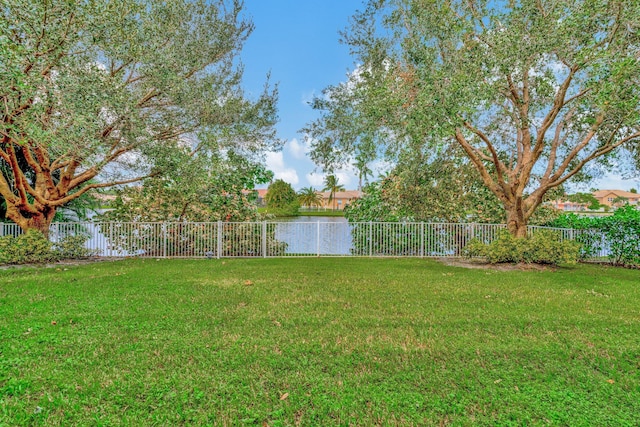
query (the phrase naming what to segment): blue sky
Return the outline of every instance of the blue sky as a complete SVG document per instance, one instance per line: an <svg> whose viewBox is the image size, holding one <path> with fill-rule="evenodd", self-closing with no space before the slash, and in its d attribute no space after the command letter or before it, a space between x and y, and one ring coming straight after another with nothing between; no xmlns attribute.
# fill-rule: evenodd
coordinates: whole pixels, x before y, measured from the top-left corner
<svg viewBox="0 0 640 427"><path fill-rule="evenodd" d="M261 92L266 76L271 71L271 81L279 84L279 122L277 126L279 137L287 142L281 152L267 154L267 167L275 173L275 177L287 181L296 189L309 186L321 189L324 175L322 170L316 167L307 155L308 148L304 144L304 136L297 131L318 116L308 104L314 95L318 95L327 86L345 81L348 73L355 68L354 60L349 54L348 47L339 43L339 31L346 28L352 15L363 6L363 0L245 0L245 13L255 23L255 30L244 46L241 56L245 67L244 84L248 93L255 96ZM640 180L625 180L613 173L579 190L585 190L589 187L627 190L632 187L640 189ZM353 171L343 170L336 173L342 184L348 189L356 189L357 179Z"/></svg>
<svg viewBox="0 0 640 427"><path fill-rule="evenodd" d="M244 84L249 93L258 94L262 89L267 73L271 71L271 80L279 84L279 121L277 128L280 138L287 141L281 153L267 154L267 166L280 178L292 184L296 189L309 186L322 187L323 174L308 157L303 135L297 132L306 124L315 118L316 114L308 104L314 95L320 94L323 88L345 80L348 72L354 68L354 62L348 51L348 47L339 43L339 31L347 28L349 17L364 4L359 0L245 0L245 12L254 22L256 28L242 50L242 60L245 66ZM349 189L357 187L357 180L353 174L341 170L338 175L342 183Z"/></svg>

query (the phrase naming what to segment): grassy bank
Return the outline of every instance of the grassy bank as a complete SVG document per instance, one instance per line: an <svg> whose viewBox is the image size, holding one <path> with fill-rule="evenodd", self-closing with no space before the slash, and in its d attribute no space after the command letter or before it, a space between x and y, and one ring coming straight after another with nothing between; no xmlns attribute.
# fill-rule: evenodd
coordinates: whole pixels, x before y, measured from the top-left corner
<svg viewBox="0 0 640 427"><path fill-rule="evenodd" d="M254 260L132 260L43 269L13 269L0 271L0 412L0 425L208 425L523 425L637 425L640 406L640 271L583 265L551 271L490 271L447 267L430 260L358 259L258 259Z"/></svg>
<svg viewBox="0 0 640 427"><path fill-rule="evenodd" d="M325 211L299 211L297 215L293 216L286 216L283 218L289 218L301 216L327 217L344 217L344 211L340 210L329 210ZM268 210L265 208L258 208L258 212L262 214L268 213ZM282 217L276 217L277 219Z"/></svg>

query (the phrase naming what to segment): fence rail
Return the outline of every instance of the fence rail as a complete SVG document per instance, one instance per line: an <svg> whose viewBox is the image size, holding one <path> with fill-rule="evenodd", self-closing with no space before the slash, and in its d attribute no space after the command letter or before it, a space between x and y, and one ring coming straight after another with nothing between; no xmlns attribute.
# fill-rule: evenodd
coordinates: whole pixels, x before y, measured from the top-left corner
<svg viewBox="0 0 640 427"><path fill-rule="evenodd" d="M85 247L97 256L114 257L132 256L166 258L189 257L287 257L320 256L424 257L457 257L471 239L476 238L488 243L495 239L500 230L506 229L504 224L399 223L367 222L356 223L338 222L265 222L204 222L200 223L170 222L95 222L54 223L50 226L49 239L57 243L68 236L82 235L86 237ZM581 230L530 226L528 230L531 234L543 229L557 231L561 239L600 241L596 249L585 255L589 258L605 257L607 253L607 245L602 234ZM16 224L0 223L0 236L17 236L22 232Z"/></svg>

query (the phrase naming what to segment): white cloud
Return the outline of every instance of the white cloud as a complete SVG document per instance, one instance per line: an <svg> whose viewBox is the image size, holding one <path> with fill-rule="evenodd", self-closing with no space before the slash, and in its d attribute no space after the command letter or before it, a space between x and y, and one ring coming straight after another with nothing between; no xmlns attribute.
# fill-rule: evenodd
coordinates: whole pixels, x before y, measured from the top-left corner
<svg viewBox="0 0 640 427"><path fill-rule="evenodd" d="M310 185L315 188L321 188L323 187L324 181L326 174L320 174L313 172L306 174L306 178Z"/></svg>
<svg viewBox="0 0 640 427"><path fill-rule="evenodd" d="M299 178L296 170L285 165L283 154L282 152L268 152L266 155L266 165L269 170L273 171L275 179L281 179L286 182L290 183L292 186L296 186L299 182Z"/></svg>
<svg viewBox="0 0 640 427"><path fill-rule="evenodd" d="M107 66L103 62L97 61L95 61L91 63L93 66L101 70L102 71L107 71Z"/></svg>
<svg viewBox="0 0 640 427"><path fill-rule="evenodd" d="M305 159L310 151L309 145L304 143L299 142L295 137L287 143L286 147L288 148L289 152L294 158L299 159Z"/></svg>
<svg viewBox="0 0 640 427"><path fill-rule="evenodd" d="M345 169L337 171L336 171L335 175L338 179L338 183L343 186L346 190L350 190L355 177L352 171ZM357 182L357 178L355 181Z"/></svg>

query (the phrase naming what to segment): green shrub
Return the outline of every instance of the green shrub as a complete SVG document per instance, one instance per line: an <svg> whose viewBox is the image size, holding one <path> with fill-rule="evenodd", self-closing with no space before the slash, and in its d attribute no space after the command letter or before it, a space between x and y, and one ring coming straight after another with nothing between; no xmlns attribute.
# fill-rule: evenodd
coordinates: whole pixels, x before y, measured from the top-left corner
<svg viewBox="0 0 640 427"><path fill-rule="evenodd" d="M491 263L514 263L523 262L523 252L525 241L525 239L517 239L511 235L508 231L502 230L498 235L497 239L489 244L486 250L486 258Z"/></svg>
<svg viewBox="0 0 640 427"><path fill-rule="evenodd" d="M580 256L580 249L581 245L577 242L570 240L561 240L559 233L548 230L541 230L536 232L529 238L525 239L524 247L522 253L523 261L528 263L549 264L556 265L562 263L575 264Z"/></svg>
<svg viewBox="0 0 640 427"><path fill-rule="evenodd" d="M28 230L27 232L16 237L10 236L0 237L0 264L18 264L41 263L58 261L62 259L68 259L83 258L91 255L90 251L83 246L88 237L80 235L66 237L59 242L54 244L47 239L41 232L34 230Z"/></svg>
<svg viewBox="0 0 640 427"><path fill-rule="evenodd" d="M86 235L68 235L60 241L54 244L53 248L60 259L74 259L85 258L93 255L92 251L88 249L84 246L88 238Z"/></svg>
<svg viewBox="0 0 640 427"><path fill-rule="evenodd" d="M503 229L492 243L487 244L477 239L472 239L464 248L463 255L469 258L476 257L485 257L491 264L502 263L532 263L557 265L561 263L575 263L579 257L580 244L574 241L568 240L562 241L557 233L547 230L538 231L528 238L516 238L507 231Z"/></svg>
<svg viewBox="0 0 640 427"><path fill-rule="evenodd" d="M613 264L620 265L640 265L640 211L632 206L628 205L623 207L618 208L612 216L604 218L602 222L601 229L605 234L609 245L609 257Z"/></svg>
<svg viewBox="0 0 640 427"><path fill-rule="evenodd" d="M633 206L628 205L616 209L613 215L606 217L593 218L579 217L573 213L561 216L547 225L555 227L572 228L580 231L576 239L583 244L581 254L583 258L593 257L604 249L611 263L618 265L640 265L640 211Z"/></svg>
<svg viewBox="0 0 640 427"><path fill-rule="evenodd" d="M477 238L472 238L462 250L462 255L467 258L482 257L487 257L487 251L488 245L481 240Z"/></svg>
<svg viewBox="0 0 640 427"><path fill-rule="evenodd" d="M297 199L291 202L291 203L276 207L269 206L266 210L266 213L273 215L276 217L284 217L297 216L299 213L300 203Z"/></svg>
<svg viewBox="0 0 640 427"><path fill-rule="evenodd" d="M7 236L0 238L0 263L9 264L19 264L45 262L51 262L59 259L58 254L53 249L53 245L41 232L34 230L29 230L25 233L17 237Z"/></svg>

